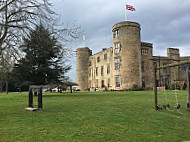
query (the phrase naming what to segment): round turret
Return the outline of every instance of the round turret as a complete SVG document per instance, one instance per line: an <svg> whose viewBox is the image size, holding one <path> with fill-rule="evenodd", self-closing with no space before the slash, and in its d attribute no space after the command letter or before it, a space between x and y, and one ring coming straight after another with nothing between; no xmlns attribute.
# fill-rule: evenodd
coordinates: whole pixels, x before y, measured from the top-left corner
<svg viewBox="0 0 190 142"><path fill-rule="evenodd" d="M91 50L89 48L85 47L86 48L78 48L76 54L76 83L80 84L78 85L80 86L76 87L82 91L86 91L88 88L88 77L89 73L88 69L89 65L89 58L92 54Z"/></svg>
<svg viewBox="0 0 190 142"><path fill-rule="evenodd" d="M126 21L125 22L121 22L114 25L113 28L113 32L114 36L113 41L113 45L114 49L119 47L120 49L119 54L116 54L114 58L120 58L120 62L121 68L120 66L121 85L121 89L129 89L135 87L141 88L141 74L140 69L141 63L140 58L141 60L140 49L141 45L140 32L140 26L138 23Z"/></svg>

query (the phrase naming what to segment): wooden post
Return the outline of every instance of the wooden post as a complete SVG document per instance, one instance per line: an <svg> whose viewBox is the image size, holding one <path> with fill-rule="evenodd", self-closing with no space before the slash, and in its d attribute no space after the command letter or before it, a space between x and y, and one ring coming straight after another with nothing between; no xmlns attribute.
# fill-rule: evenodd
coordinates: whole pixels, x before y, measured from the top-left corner
<svg viewBox="0 0 190 142"><path fill-rule="evenodd" d="M70 84L70 93L72 93L72 86Z"/></svg>
<svg viewBox="0 0 190 142"><path fill-rule="evenodd" d="M39 88L38 101L38 109L41 109L42 111L42 87Z"/></svg>
<svg viewBox="0 0 190 142"><path fill-rule="evenodd" d="M155 65L154 67L154 89L155 103L155 110L158 110L157 97L157 80L156 73L157 69Z"/></svg>
<svg viewBox="0 0 190 142"><path fill-rule="evenodd" d="M42 86L34 85L30 85L29 88L29 107L31 108L26 108L26 110L30 110L34 111L38 110L42 110L43 106L42 99L42 91L43 87ZM38 97L38 108L32 108L34 107L33 100L33 91L35 91L37 93Z"/></svg>
<svg viewBox="0 0 190 142"><path fill-rule="evenodd" d="M179 62L171 64L170 64L163 66L160 67L160 66L156 68L154 65L154 88L155 102L155 109L158 110L163 108L161 107L160 109L157 103L157 87L156 83L157 85L156 76L156 70L164 69L170 67L174 67L187 64L190 64L190 60L187 61ZM188 97L187 110L190 110L190 73L188 68L187 75L187 83L188 93Z"/></svg>
<svg viewBox="0 0 190 142"><path fill-rule="evenodd" d="M157 71L159 71L159 75L158 79L159 77L159 83L157 80L158 84L157 83L158 87L161 87L161 70L160 69ZM159 67L161 66L161 61L160 60L161 60L159 55Z"/></svg>
<svg viewBox="0 0 190 142"><path fill-rule="evenodd" d="M188 98L187 109L189 109L190 107L190 72L188 70L187 73L187 84L188 94Z"/></svg>
<svg viewBox="0 0 190 142"><path fill-rule="evenodd" d="M32 89L30 89L29 92L29 107L33 108L33 96Z"/></svg>

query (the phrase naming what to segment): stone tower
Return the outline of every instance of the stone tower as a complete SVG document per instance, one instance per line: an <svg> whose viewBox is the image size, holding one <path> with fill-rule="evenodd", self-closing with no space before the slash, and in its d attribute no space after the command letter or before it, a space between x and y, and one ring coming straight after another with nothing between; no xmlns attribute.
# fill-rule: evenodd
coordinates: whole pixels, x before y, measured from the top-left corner
<svg viewBox="0 0 190 142"><path fill-rule="evenodd" d="M133 22L126 21L115 24L113 27L113 32L116 31L119 33L119 36L113 38L113 46L115 49L115 45L119 43L120 43L120 54L117 56L120 56L121 60L121 67L120 71L121 79L121 88L124 89L128 89L133 87L137 87L141 88L142 87L141 78L141 69L140 71L141 63L141 49L140 26L139 24L134 22Z"/></svg>
<svg viewBox="0 0 190 142"><path fill-rule="evenodd" d="M76 54L76 83L78 83L79 84L78 89L80 89L82 91L86 91L88 88L88 81L89 69L88 71L89 63L89 58L92 54L92 52L89 48L85 47L86 48L78 48Z"/></svg>
<svg viewBox="0 0 190 142"><path fill-rule="evenodd" d="M180 56L179 49L175 48L167 48L167 54L168 58L173 60L173 61L177 63L180 59ZM177 66L175 67L173 67L169 70L171 70L170 77L171 75L171 79L170 82L175 82L175 79L176 81L179 77L179 75L180 71L179 73L179 67Z"/></svg>

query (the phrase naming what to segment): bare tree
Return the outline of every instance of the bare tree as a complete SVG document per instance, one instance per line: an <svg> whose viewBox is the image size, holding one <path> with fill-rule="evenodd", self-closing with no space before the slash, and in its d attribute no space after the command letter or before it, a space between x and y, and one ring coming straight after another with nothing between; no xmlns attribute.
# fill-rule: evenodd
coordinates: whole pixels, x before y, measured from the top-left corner
<svg viewBox="0 0 190 142"><path fill-rule="evenodd" d="M24 37L37 25L39 25L39 23L43 23L46 27L48 27L58 40L60 40L65 43L72 41L72 39L78 38L80 35L78 31L79 27L74 24L70 28L68 27L64 27L63 28L62 23L57 22L59 21L59 15L58 15L51 9L52 5L49 0L0 0L0 64L0 73L1 71L0 79L1 77L3 81L4 80L3 76L5 76L12 67L12 63L10 64L10 59L18 59L22 58L22 52L19 47L21 45L23 37ZM11 58L4 57L8 52L10 57ZM8 67L9 64L10 66Z"/></svg>
<svg viewBox="0 0 190 142"><path fill-rule="evenodd" d="M5 53L1 55L0 66L0 92L3 92L3 87L5 83L6 88L6 92L8 95L8 86L10 78L10 75L14 65L14 59L10 56L12 55L8 53L10 52L3 52Z"/></svg>
<svg viewBox="0 0 190 142"><path fill-rule="evenodd" d="M57 37L61 38L62 36L63 41L69 41L74 38L76 38L80 35L77 34L78 30L78 26L74 25L70 28L66 27L60 27L57 21L58 21L58 16L55 12L51 10L51 6L52 6L49 0L1 0L0 3L0 50L4 50L6 48L13 48L17 47L15 51L19 50L17 48L18 43L22 42L22 37L29 33L29 31L33 29L34 27L40 23L44 24L52 30L52 32L56 33Z"/></svg>

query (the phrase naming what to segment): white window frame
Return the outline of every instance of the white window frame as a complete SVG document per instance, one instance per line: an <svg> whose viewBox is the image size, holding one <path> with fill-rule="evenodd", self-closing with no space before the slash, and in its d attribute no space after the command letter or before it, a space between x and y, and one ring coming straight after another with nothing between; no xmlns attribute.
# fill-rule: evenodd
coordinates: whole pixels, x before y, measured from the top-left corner
<svg viewBox="0 0 190 142"><path fill-rule="evenodd" d="M121 76L115 76L115 85L116 87L120 87L121 86L120 77Z"/></svg>
<svg viewBox="0 0 190 142"><path fill-rule="evenodd" d="M113 34L113 38L119 38L119 33L120 35L119 29L118 29L114 31Z"/></svg>
<svg viewBox="0 0 190 142"><path fill-rule="evenodd" d="M110 74L110 65L107 65L107 74Z"/></svg>
<svg viewBox="0 0 190 142"><path fill-rule="evenodd" d="M120 59L119 58L115 58L115 62L114 60L115 64L115 70L119 70L120 68Z"/></svg>
<svg viewBox="0 0 190 142"><path fill-rule="evenodd" d="M142 48L141 51L141 55L148 55L148 49Z"/></svg>
<svg viewBox="0 0 190 142"><path fill-rule="evenodd" d="M101 76L105 75L104 74L104 66L101 66Z"/></svg>
<svg viewBox="0 0 190 142"><path fill-rule="evenodd" d="M107 54L108 53L104 54L104 59L106 62L107 58Z"/></svg>
<svg viewBox="0 0 190 142"><path fill-rule="evenodd" d="M121 45L120 43L115 43L115 48L114 52L115 54L119 54L120 53Z"/></svg>
<svg viewBox="0 0 190 142"><path fill-rule="evenodd" d="M95 72L96 72L96 76L98 76L98 67L96 67Z"/></svg>

